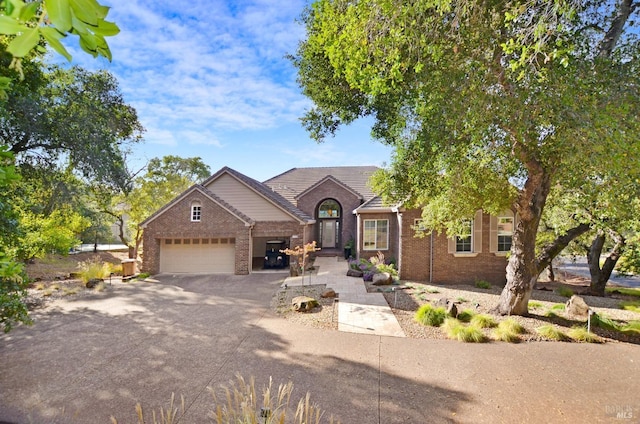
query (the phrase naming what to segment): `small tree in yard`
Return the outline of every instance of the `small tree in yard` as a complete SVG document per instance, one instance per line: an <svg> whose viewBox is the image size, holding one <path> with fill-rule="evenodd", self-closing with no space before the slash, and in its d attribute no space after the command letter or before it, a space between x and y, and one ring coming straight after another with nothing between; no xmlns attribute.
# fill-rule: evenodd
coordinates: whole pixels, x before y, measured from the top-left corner
<svg viewBox="0 0 640 424"><path fill-rule="evenodd" d="M293 249L289 248L279 251L285 254L294 259L295 260L290 260L290 266L291 274L301 275L303 284L304 284L304 276L310 253L315 252L321 249L316 247L316 241L313 241L302 246L297 246Z"/></svg>

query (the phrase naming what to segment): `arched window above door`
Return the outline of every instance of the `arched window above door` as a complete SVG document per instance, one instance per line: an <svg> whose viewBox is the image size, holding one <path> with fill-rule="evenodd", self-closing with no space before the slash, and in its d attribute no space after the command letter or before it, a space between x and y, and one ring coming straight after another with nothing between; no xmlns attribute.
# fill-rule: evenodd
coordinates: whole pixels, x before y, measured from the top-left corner
<svg viewBox="0 0 640 424"><path fill-rule="evenodd" d="M331 199L326 199L319 205L318 210L318 218L336 218L340 217L341 209L339 204L335 200Z"/></svg>

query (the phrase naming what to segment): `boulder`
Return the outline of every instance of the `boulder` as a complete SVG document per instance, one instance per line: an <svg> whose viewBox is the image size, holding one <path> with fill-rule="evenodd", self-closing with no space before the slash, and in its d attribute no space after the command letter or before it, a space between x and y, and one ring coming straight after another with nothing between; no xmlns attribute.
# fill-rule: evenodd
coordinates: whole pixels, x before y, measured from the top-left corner
<svg viewBox="0 0 640 424"><path fill-rule="evenodd" d="M589 307L581 296L574 295L566 302L566 312L570 315L578 317L587 317L589 312Z"/></svg>
<svg viewBox="0 0 640 424"><path fill-rule="evenodd" d="M347 276L354 277L362 278L363 276L363 271L350 268L349 268L347 272Z"/></svg>
<svg viewBox="0 0 640 424"><path fill-rule="evenodd" d="M292 306L295 311L300 312L306 312L311 310L318 305L318 301L316 299L306 296L298 296L292 299Z"/></svg>
<svg viewBox="0 0 640 424"><path fill-rule="evenodd" d="M448 306L450 302L447 298L440 298L434 303L433 304L433 305L435 308L442 307L446 309Z"/></svg>
<svg viewBox="0 0 640 424"><path fill-rule="evenodd" d="M450 302L447 304L446 311L447 315L453 318L456 318L458 314L457 306L456 305L454 302Z"/></svg>
<svg viewBox="0 0 640 424"><path fill-rule="evenodd" d="M90 288L91 289L95 288L98 284L102 282L103 280L95 278L94 279L90 279L86 284L86 288Z"/></svg>
<svg viewBox="0 0 640 424"><path fill-rule="evenodd" d="M383 273L377 273L373 275L373 277L372 284L377 286L382 285L391 285L393 281L391 274L386 272L381 272Z"/></svg>
<svg viewBox="0 0 640 424"><path fill-rule="evenodd" d="M336 292L332 289L327 289L323 291L321 295L321 298L335 298L336 296Z"/></svg>

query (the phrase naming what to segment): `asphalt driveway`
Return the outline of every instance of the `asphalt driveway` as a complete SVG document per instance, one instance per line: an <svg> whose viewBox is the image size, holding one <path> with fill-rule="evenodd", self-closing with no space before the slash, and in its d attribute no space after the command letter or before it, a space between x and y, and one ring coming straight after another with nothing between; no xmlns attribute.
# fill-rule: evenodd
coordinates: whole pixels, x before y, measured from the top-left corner
<svg viewBox="0 0 640 424"><path fill-rule="evenodd" d="M636 393L640 376L640 348L622 343L599 345L548 343L467 345L452 341L417 340L346 333L302 327L280 319L269 308L270 299L285 275L267 273L248 276L159 276L156 283L136 283L117 285L94 298L60 301L34 314L35 326L18 328L7 335L0 335L0 423L108 423L112 414L121 423L137 423L134 405L139 401L147 411L166 406L172 392L185 397L187 410L180 423L214 422L208 417L214 405L207 387L220 387L239 373L247 378L254 375L259 388L267 383L271 375L277 384L293 380L295 401L309 391L313 400L344 423L535 422L640 422L640 399Z"/></svg>

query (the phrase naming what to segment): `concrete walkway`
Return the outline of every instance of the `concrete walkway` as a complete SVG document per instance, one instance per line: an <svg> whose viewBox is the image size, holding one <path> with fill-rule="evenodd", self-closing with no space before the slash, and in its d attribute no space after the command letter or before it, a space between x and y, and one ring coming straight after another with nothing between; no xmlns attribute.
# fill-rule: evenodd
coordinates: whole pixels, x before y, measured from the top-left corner
<svg viewBox="0 0 640 424"><path fill-rule="evenodd" d="M346 277L347 267L347 262L336 257L317 257L314 264L318 271L313 273L310 280L308 274L304 279L305 284L324 284L329 288L335 290L338 295L338 331L384 336L406 337L382 293L368 293L362 278ZM283 284L290 286L302 285L302 277L288 277Z"/></svg>

